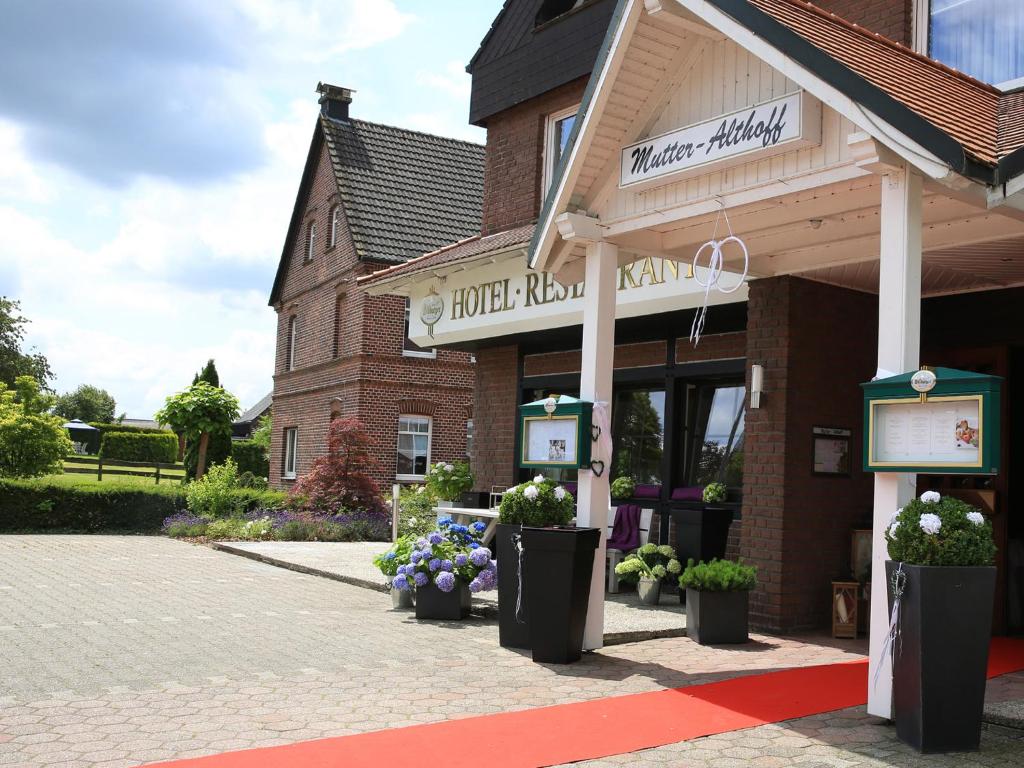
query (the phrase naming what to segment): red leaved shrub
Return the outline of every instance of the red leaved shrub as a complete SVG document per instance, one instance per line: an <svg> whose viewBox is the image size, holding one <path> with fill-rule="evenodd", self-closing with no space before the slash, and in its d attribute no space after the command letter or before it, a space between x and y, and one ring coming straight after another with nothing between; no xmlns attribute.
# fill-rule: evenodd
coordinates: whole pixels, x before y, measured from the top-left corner
<svg viewBox="0 0 1024 768"><path fill-rule="evenodd" d="M374 444L360 421L353 416L332 420L328 433L328 453L314 460L311 470L298 481L292 490L293 506L323 515L335 515L362 511L372 516L386 515L386 506L381 496L379 488L369 474L378 466L369 449Z"/></svg>

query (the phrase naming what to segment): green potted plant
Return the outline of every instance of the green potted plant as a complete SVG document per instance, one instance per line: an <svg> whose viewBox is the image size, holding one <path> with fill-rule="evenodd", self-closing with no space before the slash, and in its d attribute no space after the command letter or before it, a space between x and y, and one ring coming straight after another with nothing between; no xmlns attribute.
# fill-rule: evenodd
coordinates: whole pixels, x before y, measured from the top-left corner
<svg viewBox="0 0 1024 768"><path fill-rule="evenodd" d="M635 491L635 482L632 477L623 475L613 480L610 485L610 495L613 500L631 499Z"/></svg>
<svg viewBox="0 0 1024 768"><path fill-rule="evenodd" d="M669 575L678 576L681 570L681 564L676 558L675 550L671 546L649 543L641 546L636 551L629 554L615 567L616 574L628 580L636 579L639 597L644 604L659 605L662 580Z"/></svg>
<svg viewBox="0 0 1024 768"><path fill-rule="evenodd" d="M504 564L499 572L499 639L503 647L531 648L535 662L566 663L580 659L594 553L600 538L600 530L567 527L574 514L574 500L568 491L553 480L538 475L532 480L508 489L501 499L497 534L498 560Z"/></svg>
<svg viewBox="0 0 1024 768"><path fill-rule="evenodd" d="M893 707L898 737L921 752L978 750L979 746L996 579L995 552L991 523L975 508L958 499L929 490L895 513L885 534L890 559L886 564L890 610L898 599L899 638L893 643Z"/></svg>
<svg viewBox="0 0 1024 768"><path fill-rule="evenodd" d="M474 477L467 462L457 462L453 463L439 462L428 469L426 481L426 487L438 500L438 506L451 508L462 506L461 497L463 492L470 490L473 485Z"/></svg>
<svg viewBox="0 0 1024 768"><path fill-rule="evenodd" d="M700 501L684 503L672 509L671 516L676 528L676 544L679 558L683 561L707 562L724 557L728 543L729 531L733 521L733 508L725 504L728 493L727 486L721 482L709 482L701 491ZM685 603L686 591L679 589L680 603Z"/></svg>
<svg viewBox="0 0 1024 768"><path fill-rule="evenodd" d="M727 497L727 488L725 484L720 482L711 482L703 489L702 498L705 504L719 504L725 502Z"/></svg>
<svg viewBox="0 0 1024 768"><path fill-rule="evenodd" d="M409 564L416 537L409 534L398 538L389 550L374 557L373 563L383 574L393 600L393 607L407 609L414 607L414 592L410 590L394 589L393 580L398 573L398 568Z"/></svg>
<svg viewBox="0 0 1024 768"><path fill-rule="evenodd" d="M701 645L716 644L743 643L748 641L748 624L749 592L756 586L756 568L737 561L715 559L707 563L702 561L696 565L691 558L679 579L679 586L686 594L687 635Z"/></svg>

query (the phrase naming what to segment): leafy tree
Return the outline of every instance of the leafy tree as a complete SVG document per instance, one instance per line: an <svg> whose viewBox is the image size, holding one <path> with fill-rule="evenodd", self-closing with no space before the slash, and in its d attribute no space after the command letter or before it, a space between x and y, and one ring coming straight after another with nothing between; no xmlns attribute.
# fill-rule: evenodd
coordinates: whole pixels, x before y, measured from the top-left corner
<svg viewBox="0 0 1024 768"><path fill-rule="evenodd" d="M258 422L256 428L252 430L251 437L252 441L263 449L265 456L269 459L272 435L273 422L271 414L268 413L261 417Z"/></svg>
<svg viewBox="0 0 1024 768"><path fill-rule="evenodd" d="M92 422L113 423L116 405L115 399L105 390L91 385L83 384L73 391L57 397L53 412L66 420L79 419L85 422Z"/></svg>
<svg viewBox="0 0 1024 768"><path fill-rule="evenodd" d="M292 492L298 506L322 513L338 514L360 510L383 514L385 505L376 482L369 475L377 465L370 452L372 440L359 420L353 417L343 417L332 421L328 433L328 453L314 460L311 471L297 482Z"/></svg>
<svg viewBox="0 0 1024 768"><path fill-rule="evenodd" d="M16 377L14 390L0 380L0 477L32 477L51 474L60 470L62 461L73 448L70 438L63 428L61 419L47 412L53 405L53 396L41 391L38 381L30 375Z"/></svg>
<svg viewBox="0 0 1024 768"><path fill-rule="evenodd" d="M183 434L188 442L197 444L197 458L195 478L199 479L205 474L208 447L212 436L225 435L230 439L232 423L239 415L239 404L237 399L227 391L200 380L181 393L167 397L165 406L155 416L158 421L171 427L176 433Z"/></svg>
<svg viewBox="0 0 1024 768"><path fill-rule="evenodd" d="M206 467L223 464L232 455L231 434L230 430L226 433L210 434L206 457ZM186 475L190 480L198 477L197 471L198 465L198 445L196 441L187 442L183 458L185 466ZM221 388L219 376L213 359L209 359L201 372L195 375L192 383L205 382L216 388Z"/></svg>
<svg viewBox="0 0 1024 768"><path fill-rule="evenodd" d="M614 416L616 422L612 429L617 444L612 472L613 477L631 477L638 483L659 482L664 444L662 419L651 400L650 393L646 391L623 391L617 398Z"/></svg>
<svg viewBox="0 0 1024 768"><path fill-rule="evenodd" d="M0 295L0 381L12 389L16 386L16 378L26 375L32 377L42 389L48 389L48 383L53 375L46 358L41 353L23 351L22 346L24 339L24 327L29 321L20 314L20 302Z"/></svg>

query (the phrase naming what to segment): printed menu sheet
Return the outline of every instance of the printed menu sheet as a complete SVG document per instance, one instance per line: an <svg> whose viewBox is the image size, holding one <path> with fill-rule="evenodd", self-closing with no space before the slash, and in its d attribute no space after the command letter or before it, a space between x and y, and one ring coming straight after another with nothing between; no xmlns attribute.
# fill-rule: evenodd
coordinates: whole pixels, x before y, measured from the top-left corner
<svg viewBox="0 0 1024 768"><path fill-rule="evenodd" d="M576 433L577 418L530 419L526 424L527 462L577 463Z"/></svg>
<svg viewBox="0 0 1024 768"><path fill-rule="evenodd" d="M927 402L895 403L883 403L875 405L873 459L877 462L890 462L910 465L925 464L978 464L980 455L979 400L932 400Z"/></svg>

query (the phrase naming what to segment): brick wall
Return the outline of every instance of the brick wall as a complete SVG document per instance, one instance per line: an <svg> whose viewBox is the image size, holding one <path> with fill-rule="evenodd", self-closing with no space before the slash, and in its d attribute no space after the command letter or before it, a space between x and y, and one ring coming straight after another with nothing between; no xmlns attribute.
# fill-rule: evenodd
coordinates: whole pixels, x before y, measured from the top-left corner
<svg viewBox="0 0 1024 768"><path fill-rule="evenodd" d="M816 0L815 5L840 17L912 48L912 0Z"/></svg>
<svg viewBox="0 0 1024 768"><path fill-rule="evenodd" d="M547 116L580 103L587 79L581 78L488 118L484 180L483 231L485 235L534 222L538 217L542 199L541 186L543 146Z"/></svg>
<svg viewBox="0 0 1024 768"><path fill-rule="evenodd" d="M354 279L381 266L359 261L343 216L336 245L329 246L330 215L338 200L336 180L327 153L323 147L311 185L302 224L292 250L279 304L271 456L271 483L280 488L291 484L282 477L284 429L298 428L297 475L308 472L314 459L325 452L327 431L332 415L358 416L375 442L375 457L379 466L373 477L386 491L395 476L398 416L411 409L432 417L431 461L464 459L466 440L466 420L471 412L474 370L467 353L439 349L435 359L403 356L405 299L393 296L372 297L356 286ZM295 370L286 370L290 318L295 317L299 328ZM305 260L306 234L309 221L316 221L313 261Z"/></svg>
<svg viewBox="0 0 1024 768"><path fill-rule="evenodd" d="M477 490L489 490L494 485L508 487L514 482L514 446L518 400L517 379L519 351L516 345L480 349L477 353L475 397L474 402L474 441L472 461Z"/></svg>
<svg viewBox="0 0 1024 768"><path fill-rule="evenodd" d="M861 429L861 382L870 379L875 369L877 329L877 300L872 296L795 278L773 278L752 282L748 307L747 361L764 366L765 389L760 409L746 411L743 516L739 548L743 559L759 567L759 584L751 600L751 620L756 627L780 631L791 631L827 625L830 617L830 581L849 572L850 532L871 519L872 477L860 471ZM851 428L851 477L813 476L812 431L814 426ZM842 346L828 340L842 336Z"/></svg>

